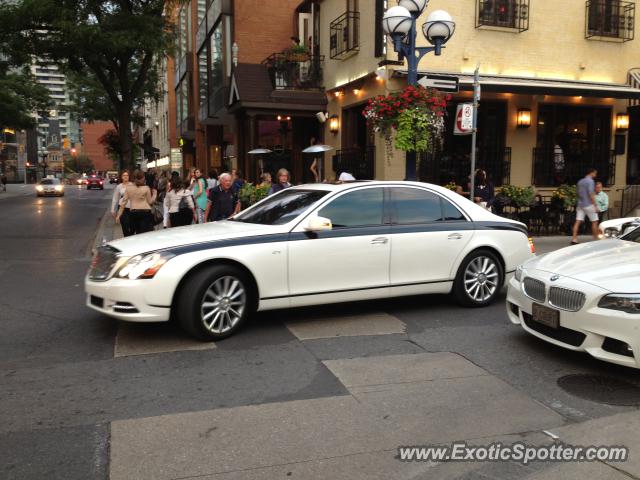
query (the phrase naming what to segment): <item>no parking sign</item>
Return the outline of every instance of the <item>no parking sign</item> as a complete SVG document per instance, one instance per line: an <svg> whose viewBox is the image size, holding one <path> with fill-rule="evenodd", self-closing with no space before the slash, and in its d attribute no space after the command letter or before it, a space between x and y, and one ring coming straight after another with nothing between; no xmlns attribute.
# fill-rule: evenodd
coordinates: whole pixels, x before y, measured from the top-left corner
<svg viewBox="0 0 640 480"><path fill-rule="evenodd" d="M473 104L469 103L463 103L457 105L456 115L454 125L454 135L467 135L472 133L473 129Z"/></svg>

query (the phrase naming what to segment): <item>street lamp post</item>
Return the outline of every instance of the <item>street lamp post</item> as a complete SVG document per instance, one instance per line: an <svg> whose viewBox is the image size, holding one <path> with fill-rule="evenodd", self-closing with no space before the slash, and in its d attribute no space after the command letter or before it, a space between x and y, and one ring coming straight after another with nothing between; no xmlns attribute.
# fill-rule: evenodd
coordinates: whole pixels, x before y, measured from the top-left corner
<svg viewBox="0 0 640 480"><path fill-rule="evenodd" d="M422 33L432 46L422 47L416 47L416 22L427 6L429 0L398 0L398 6L390 7L385 13L383 19L383 28L386 34L392 38L394 49L401 61L407 58L408 68L408 85L416 85L418 81L418 66L421 59L428 53L432 52L436 55L440 55L445 43L451 38L455 29L455 24L451 16L446 12L442 10L433 11L422 26ZM416 152L406 152L406 180L416 180Z"/></svg>

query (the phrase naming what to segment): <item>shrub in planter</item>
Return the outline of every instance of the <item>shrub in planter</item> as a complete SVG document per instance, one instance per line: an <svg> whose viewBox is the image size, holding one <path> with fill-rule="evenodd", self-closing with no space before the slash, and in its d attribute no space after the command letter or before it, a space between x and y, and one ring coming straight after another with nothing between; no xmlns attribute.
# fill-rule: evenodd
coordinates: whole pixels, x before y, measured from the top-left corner
<svg viewBox="0 0 640 480"><path fill-rule="evenodd" d="M519 187L510 185L502 186L500 194L509 199L509 204L519 208L529 206L534 203L535 197L535 192L532 186L524 187Z"/></svg>

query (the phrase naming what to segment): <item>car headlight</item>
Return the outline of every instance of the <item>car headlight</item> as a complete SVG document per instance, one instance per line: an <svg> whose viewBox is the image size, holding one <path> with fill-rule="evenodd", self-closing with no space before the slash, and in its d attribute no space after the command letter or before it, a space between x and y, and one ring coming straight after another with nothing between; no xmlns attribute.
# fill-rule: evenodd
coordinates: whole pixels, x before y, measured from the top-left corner
<svg viewBox="0 0 640 480"><path fill-rule="evenodd" d="M524 276L525 268L521 265L516 268L515 274L514 276L516 281L521 282Z"/></svg>
<svg viewBox="0 0 640 480"><path fill-rule="evenodd" d="M39 186L36 186L36 190L39 191L43 191L43 187L41 185L37 185Z"/></svg>
<svg viewBox="0 0 640 480"><path fill-rule="evenodd" d="M63 190L63 186L61 185L57 185L55 188L55 190L59 192Z"/></svg>
<svg viewBox="0 0 640 480"><path fill-rule="evenodd" d="M640 294L611 294L603 297L598 303L598 307L621 311L633 314L640 314Z"/></svg>
<svg viewBox="0 0 640 480"><path fill-rule="evenodd" d="M166 262L175 256L173 253L162 252L143 255L139 255L129 258L119 269L116 275L118 278L141 279L146 279L153 278L155 275Z"/></svg>

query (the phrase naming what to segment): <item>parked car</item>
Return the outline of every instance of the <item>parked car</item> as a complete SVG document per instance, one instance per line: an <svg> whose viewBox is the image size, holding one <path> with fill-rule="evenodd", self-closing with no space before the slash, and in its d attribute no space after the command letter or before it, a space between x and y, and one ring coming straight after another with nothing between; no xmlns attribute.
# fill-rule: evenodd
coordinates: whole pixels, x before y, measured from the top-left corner
<svg viewBox="0 0 640 480"><path fill-rule="evenodd" d="M97 189L104 190L104 179L101 177L94 175L91 176L87 178L87 190L96 188Z"/></svg>
<svg viewBox="0 0 640 480"><path fill-rule="evenodd" d="M616 238L621 236L640 226L640 217L626 217L616 219L606 220L599 224L600 234L605 238Z"/></svg>
<svg viewBox="0 0 640 480"><path fill-rule="evenodd" d="M64 186L59 179L55 178L44 178L35 186L37 197L45 196L64 196Z"/></svg>
<svg viewBox="0 0 640 480"><path fill-rule="evenodd" d="M534 254L524 224L496 216L453 192L435 185L413 182L351 182L340 185L319 184L293 187L268 197L229 220L148 233L114 241L98 249L85 281L87 306L118 319L141 322L167 321L173 315L190 334L204 340L218 340L233 334L254 311L420 294L453 292L456 299L465 306L482 307L492 302L517 266Z"/></svg>
<svg viewBox="0 0 640 480"><path fill-rule="evenodd" d="M525 331L543 340L561 347L577 351L584 351L601 360L640 369L640 332L638 328L640 317L640 229L635 229L619 239L591 242L569 247L529 260L519 267L508 285L507 312L511 322L522 326Z"/></svg>

